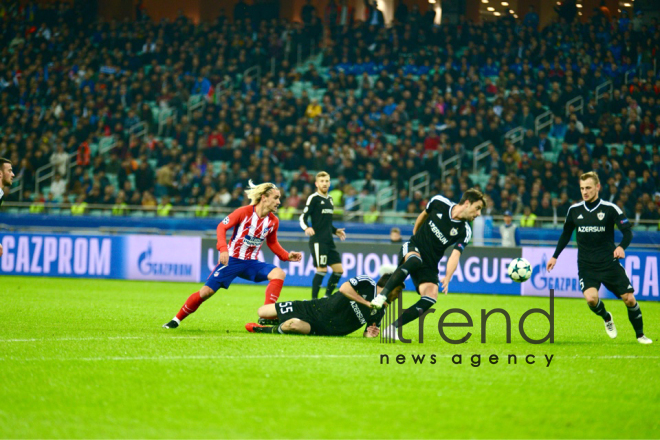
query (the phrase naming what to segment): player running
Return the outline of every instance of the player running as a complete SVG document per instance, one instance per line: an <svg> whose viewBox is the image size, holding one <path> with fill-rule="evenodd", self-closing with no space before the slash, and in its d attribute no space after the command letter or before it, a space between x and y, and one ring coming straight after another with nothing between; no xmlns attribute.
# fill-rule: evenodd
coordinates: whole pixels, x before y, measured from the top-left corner
<svg viewBox="0 0 660 440"><path fill-rule="evenodd" d="M573 232L577 227L576 238L578 249L578 275L581 289L590 309L604 320L606 332L610 338L617 338L617 332L611 313L606 311L604 303L599 299L598 291L602 283L627 305L629 319L639 342L643 344L652 344L652 340L644 335L642 313L634 295L634 289L619 259L625 258L625 250L631 242L633 236L630 223L620 208L616 205L599 198L600 184L598 176L594 171L580 175L580 185L583 201L573 205L569 208L562 233L553 256L547 263L547 272L553 269L560 254L569 242ZM623 232L623 239L617 247L614 242L614 224Z"/></svg>
<svg viewBox="0 0 660 440"><path fill-rule="evenodd" d="M15 176L13 172L12 165L11 161L5 158L0 157L0 207L3 202L4 191L3 191L5 187L11 187L13 180ZM3 249L0 243L0 257L3 253Z"/></svg>
<svg viewBox="0 0 660 440"><path fill-rule="evenodd" d="M384 309L378 310L372 310L370 301L380 293L392 274L388 273L381 276L378 283L366 276L358 276L349 280L341 285L338 293L330 297L305 301L293 301L264 305L258 311L260 318L272 320L279 318L280 325L272 327L259 325L254 323L246 324L246 328L249 332L260 333L300 334L324 336L344 336L358 330L361 326L365 326L363 337L376 338L379 334L379 325L385 313ZM402 283L393 288L388 295L388 302L393 301L399 295L403 288Z"/></svg>
<svg viewBox="0 0 660 440"><path fill-rule="evenodd" d="M307 200L306 205L300 217L300 226L310 238L309 246L315 262L316 272L312 282L312 299L316 299L327 271L327 265L331 267L333 272L326 287L326 297L331 296L343 273L343 269L340 256L336 249L332 235L337 235L342 241L346 238L345 229L335 228L332 223L332 218L334 210L333 201L328 195L330 184L330 175L326 172L318 172L315 183L318 191L310 195ZM310 216L312 221L311 226L309 222Z"/></svg>
<svg viewBox="0 0 660 440"><path fill-rule="evenodd" d="M246 194L252 204L237 209L223 220L217 228L219 263L209 276L204 286L197 292L191 295L176 316L162 327L170 329L177 328L183 319L196 311L201 304L209 298L220 288L227 289L236 277L256 282L269 281L266 291L265 304L274 304L279 297L285 277L284 271L274 265L258 261L257 257L264 240L273 253L283 261L301 261L302 255L298 252L286 252L277 241L277 232L279 221L275 214L281 202L279 189L273 183L264 183L255 186L250 179ZM228 247L226 239L226 231L234 227L234 231Z"/></svg>
<svg viewBox="0 0 660 440"><path fill-rule="evenodd" d="M417 319L436 303L439 289L439 276L438 265L446 250L454 244L454 248L447 262L446 274L441 280L443 293L447 294L449 283L458 264L461 254L471 239L472 231L469 223L479 216L486 203L484 196L477 188L466 190L458 204L452 202L443 196L437 195L430 200L425 209L418 217L413 228L413 235L408 242L404 243L399 255L400 264L382 291L371 303L374 308L380 308L393 288L403 282L410 275L421 298L418 302L408 309L389 327L384 330L386 336L398 341L401 336L399 329L408 323Z"/></svg>

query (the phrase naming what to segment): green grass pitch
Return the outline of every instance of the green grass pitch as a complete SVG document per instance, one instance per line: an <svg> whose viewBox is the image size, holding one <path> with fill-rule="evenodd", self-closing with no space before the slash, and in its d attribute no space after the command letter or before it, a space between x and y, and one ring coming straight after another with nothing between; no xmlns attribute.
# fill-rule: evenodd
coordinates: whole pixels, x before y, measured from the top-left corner
<svg viewBox="0 0 660 440"><path fill-rule="evenodd" d="M604 301L618 324L619 338L607 338L602 321L591 313L583 300L555 299L555 344L532 345L524 341L518 331L518 318L530 308L548 309L548 298L452 294L438 298L437 312L426 319L424 344L386 344L362 338L360 332L345 338L329 338L252 334L245 332L244 323L256 321L256 310L263 302L265 285L235 285L209 300L176 331L161 328L201 284L52 279L3 276L0 285L0 438L652 438L660 435L660 303L642 302L646 334L656 342L648 347L637 344L622 301ZM455 307L467 310L474 320L474 328L452 328L447 333L457 338L471 330L473 337L466 344L452 345L442 340L436 328L441 311ZM504 319L496 316L488 320L487 343L480 343L480 309L506 308L512 318L512 344L506 344ZM530 337L546 335L549 324L539 315L532 315L525 324ZM285 287L281 300L306 299L309 289ZM411 354L428 356L422 365L412 363ZM418 296L406 291L404 305L410 306ZM472 367L471 355L481 354L481 366ZM463 354L463 365L452 364L453 354ZM390 354L390 365L380 365L380 354ZM507 354L518 354L517 365L508 365ZM536 364L526 364L524 355L535 354ZM496 366L487 361L492 353L500 357ZM395 362L398 353L407 356L404 365ZM554 356L549 368L543 355ZM429 355L436 354L436 364L429 363Z"/></svg>

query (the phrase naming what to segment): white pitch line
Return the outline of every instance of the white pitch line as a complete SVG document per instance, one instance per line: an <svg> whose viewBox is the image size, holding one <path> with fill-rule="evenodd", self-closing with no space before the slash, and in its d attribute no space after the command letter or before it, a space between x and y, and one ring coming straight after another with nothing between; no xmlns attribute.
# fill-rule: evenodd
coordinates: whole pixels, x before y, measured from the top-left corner
<svg viewBox="0 0 660 440"><path fill-rule="evenodd" d="M20 361L24 362L47 361L82 361L86 362L107 361L151 361L206 360L229 359L245 360L250 359L315 359L338 358L353 358L378 357L378 354L351 355L334 355L330 354L324 355L319 355L213 355L151 356L135 356L131 357L121 356L92 357L72 358L49 358L45 357L37 358L18 358L14 357L0 358L0 361ZM590 356L583 356L579 355L562 357L555 355L554 359L560 360L585 359L660 359L660 356L634 355ZM436 355L437 358L450 358L454 356L449 354ZM471 354L463 354L466 358L470 358ZM505 357L509 354L502 354L497 356ZM527 355L522 354L517 356L523 358ZM536 358L542 358L543 355L537 355Z"/></svg>
<svg viewBox="0 0 660 440"><path fill-rule="evenodd" d="M73 358L27 358L23 359L14 357L10 358L0 358L0 361L93 361L136 361L147 360L152 361L193 360L238 359L236 360L255 359L270 359L277 358L290 359L309 358L313 359L330 358L356 358L369 357L373 355L248 355L244 356L236 355L200 355L198 356L146 356L124 357L95 357Z"/></svg>
<svg viewBox="0 0 660 440"><path fill-rule="evenodd" d="M156 339L160 340L175 339L247 339L252 336L222 335L190 336L164 336L154 335L152 336L122 336L100 337L85 337L77 338L73 337L53 338L39 338L17 339L0 339L0 343L29 342L48 342L71 341L86 341L97 340L101 341L112 340L125 340L148 339Z"/></svg>

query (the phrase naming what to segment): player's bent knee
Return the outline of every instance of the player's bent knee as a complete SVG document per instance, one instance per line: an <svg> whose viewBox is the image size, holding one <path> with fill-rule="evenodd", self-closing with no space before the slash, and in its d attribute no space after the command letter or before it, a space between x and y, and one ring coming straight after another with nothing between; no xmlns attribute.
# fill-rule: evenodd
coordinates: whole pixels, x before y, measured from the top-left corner
<svg viewBox="0 0 660 440"><path fill-rule="evenodd" d="M633 293L628 293L621 295L621 297L622 301L623 300L627 307L631 307L635 306L636 302L636 300Z"/></svg>
<svg viewBox="0 0 660 440"><path fill-rule="evenodd" d="M285 280L286 276L286 274L282 269L278 268L275 268L269 273L268 278L270 280L276 279Z"/></svg>
<svg viewBox="0 0 660 440"><path fill-rule="evenodd" d="M278 316L276 311L275 304L268 304L261 306L258 310L258 316L261 318L272 319Z"/></svg>
<svg viewBox="0 0 660 440"><path fill-rule="evenodd" d="M199 294L200 292L200 297L205 299L210 297L216 292L211 289L211 288L207 286L204 286L200 289Z"/></svg>

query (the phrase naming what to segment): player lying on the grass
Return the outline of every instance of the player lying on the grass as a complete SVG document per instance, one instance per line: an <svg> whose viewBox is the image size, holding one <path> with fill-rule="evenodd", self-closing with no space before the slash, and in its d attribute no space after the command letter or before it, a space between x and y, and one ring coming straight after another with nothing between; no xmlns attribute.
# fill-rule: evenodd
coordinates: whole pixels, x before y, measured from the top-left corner
<svg viewBox="0 0 660 440"><path fill-rule="evenodd" d="M484 196L477 188L466 190L458 204L452 202L439 194L431 199L422 213L418 216L413 229L413 235L408 242L404 243L399 255L399 265L382 292L372 302L372 307L380 308L389 292L396 286L403 283L409 274L421 298L418 302L404 312L391 326L384 330L388 337L398 340L398 333L397 329L418 318L436 303L439 290L439 276L438 265L446 250L453 245L454 248L447 262L445 275L441 280L443 293L447 294L449 283L458 265L461 254L471 239L472 231L469 223L479 216L486 203Z"/></svg>
<svg viewBox="0 0 660 440"><path fill-rule="evenodd" d="M379 326L385 312L384 308L377 310L372 309L370 303L383 288L391 276L391 272L381 276L378 283L366 276L359 276L351 279L340 286L339 291L330 297L305 301L293 301L264 305L258 311L259 317L267 319L279 319L280 324L276 326L263 326L253 323L246 324L246 329L251 332L264 333L298 334L328 336L341 336L348 335L365 325L364 337L377 337L379 333ZM388 296L388 301L385 305L397 298L403 288L402 283L393 287Z"/></svg>
<svg viewBox="0 0 660 440"><path fill-rule="evenodd" d="M342 241L346 239L345 229L333 227L332 220L334 210L333 199L328 194L330 183L330 175L324 171L317 173L315 184L318 190L308 197L304 210L300 217L300 224L306 235L310 237L309 246L315 261L316 271L312 284L312 299L316 299L322 284L323 279L327 273L327 266L331 267L333 272L326 287L326 297L331 296L343 273L343 268L340 256L336 249L332 235L337 235ZM309 222L311 216L311 226Z"/></svg>
<svg viewBox="0 0 660 440"><path fill-rule="evenodd" d="M209 298L220 288L227 289L236 277L256 282L269 281L266 291L265 304L274 304L280 296L285 277L284 271L274 265L258 261L257 257L264 240L273 253L283 261L301 261L302 253L285 251L277 240L278 218L274 215L280 204L280 192L274 183L264 183L255 186L250 179L246 194L252 204L237 209L223 220L217 227L217 248L220 253L219 263L211 273L205 284L199 291L192 294L174 318L162 327L173 329L178 327L182 320L197 310L200 305ZM228 247L226 239L226 231L235 227L234 232Z"/></svg>
<svg viewBox="0 0 660 440"><path fill-rule="evenodd" d="M642 313L634 295L634 289L619 259L625 258L625 250L631 242L633 236L630 223L621 209L616 205L599 198L600 184L598 176L594 171L580 175L580 185L583 201L570 207L566 217L565 224L554 254L547 264L548 273L553 269L560 254L569 242L573 232L577 227L576 238L578 249L578 275L581 289L590 309L604 320L607 334L612 338L616 338L617 332L611 313L606 311L604 303L599 299L598 293L601 283L626 303L628 310L628 316L639 342L643 344L652 344L652 340L644 335ZM624 237L617 247L614 242L614 228L615 224L621 231Z"/></svg>

